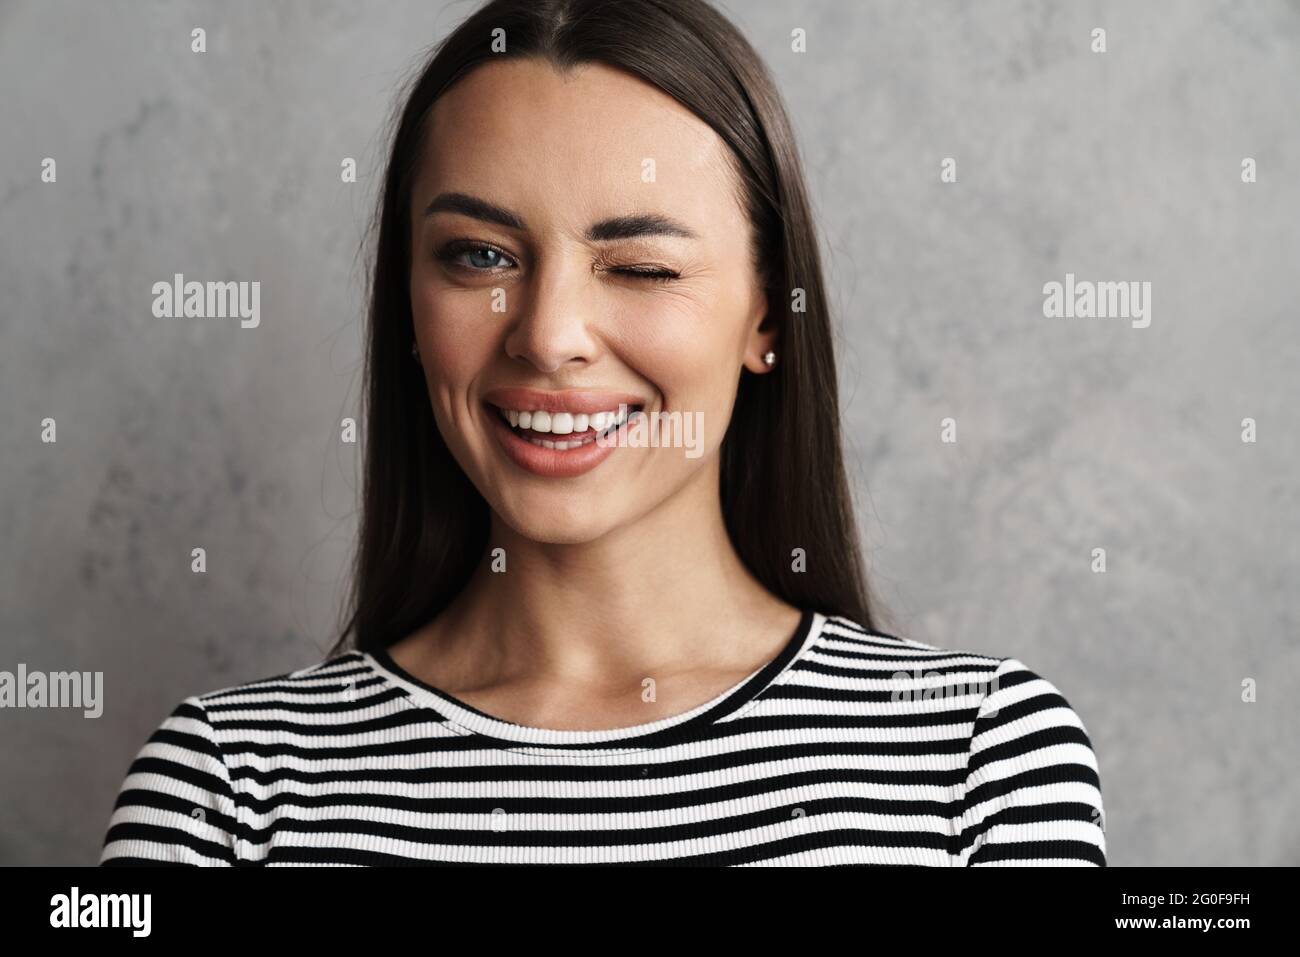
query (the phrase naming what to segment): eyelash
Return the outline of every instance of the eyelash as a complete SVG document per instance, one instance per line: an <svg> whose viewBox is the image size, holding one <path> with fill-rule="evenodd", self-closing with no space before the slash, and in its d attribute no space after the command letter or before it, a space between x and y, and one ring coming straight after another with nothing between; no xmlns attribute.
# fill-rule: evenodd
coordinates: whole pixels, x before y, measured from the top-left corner
<svg viewBox="0 0 1300 957"><path fill-rule="evenodd" d="M491 251L507 259L512 259L502 250L487 243L463 241L454 241L443 248L437 255L438 260L468 271L484 274L492 271L454 262L456 258L467 252L478 251ZM671 282L680 278L680 273L672 270L648 269L640 269L632 267L621 267L608 270L615 273L653 282Z"/></svg>

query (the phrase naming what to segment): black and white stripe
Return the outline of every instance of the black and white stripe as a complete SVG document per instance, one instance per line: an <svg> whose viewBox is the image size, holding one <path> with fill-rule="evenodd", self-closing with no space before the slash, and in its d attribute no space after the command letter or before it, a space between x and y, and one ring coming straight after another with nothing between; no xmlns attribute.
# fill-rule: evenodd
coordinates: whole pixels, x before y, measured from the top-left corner
<svg viewBox="0 0 1300 957"><path fill-rule="evenodd" d="M952 651L863 629L847 619L808 612L781 656L721 696L683 715L615 732L545 731L497 720L408 676L384 654L347 653L303 670L185 699L149 739L130 768L111 816L100 863L380 865L398 863L804 865L1105 865L1101 794L1096 759L1082 722L1056 688L1015 659Z"/></svg>

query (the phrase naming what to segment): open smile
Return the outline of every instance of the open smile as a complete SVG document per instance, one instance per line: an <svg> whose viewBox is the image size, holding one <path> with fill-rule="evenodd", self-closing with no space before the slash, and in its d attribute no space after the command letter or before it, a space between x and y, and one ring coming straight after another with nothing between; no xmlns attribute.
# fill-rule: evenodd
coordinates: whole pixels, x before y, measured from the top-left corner
<svg viewBox="0 0 1300 957"><path fill-rule="evenodd" d="M643 413L646 404L633 395L591 392L544 393L533 390L499 390L488 395L483 404L501 448L514 463L529 472L546 477L574 477L594 469L615 450L616 442L604 442Z"/></svg>

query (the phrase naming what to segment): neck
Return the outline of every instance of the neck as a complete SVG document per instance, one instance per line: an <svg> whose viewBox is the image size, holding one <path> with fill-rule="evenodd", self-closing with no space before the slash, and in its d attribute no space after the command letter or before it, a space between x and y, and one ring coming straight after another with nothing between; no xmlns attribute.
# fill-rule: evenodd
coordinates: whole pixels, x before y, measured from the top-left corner
<svg viewBox="0 0 1300 957"><path fill-rule="evenodd" d="M769 594L742 563L727 533L718 498L716 473L706 469L699 479L627 526L614 528L596 540L575 544L540 543L520 536L493 515L488 552L467 586L438 618L402 644L410 663L433 662L446 683L475 688L506 682L527 674L534 681L604 682L625 680L623 676L692 668L747 671L775 655L798 622L798 610ZM492 571L491 551L504 548L506 571Z"/></svg>

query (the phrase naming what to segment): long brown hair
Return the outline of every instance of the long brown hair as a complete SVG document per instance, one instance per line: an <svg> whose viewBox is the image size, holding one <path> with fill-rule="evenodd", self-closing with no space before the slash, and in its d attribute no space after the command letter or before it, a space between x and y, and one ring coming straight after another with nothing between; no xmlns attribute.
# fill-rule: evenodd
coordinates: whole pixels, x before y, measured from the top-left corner
<svg viewBox="0 0 1300 957"><path fill-rule="evenodd" d="M768 590L793 605L849 618L869 629L878 627L865 575L841 449L837 378L819 250L797 149L783 104L757 53L729 21L703 0L490 0L437 45L405 93L404 105L394 119L391 151L374 220L364 393L365 443L362 510L347 619L333 651L383 649L436 616L464 586L486 553L489 506L454 460L435 423L421 367L410 358L414 332L409 292L411 187L424 144L425 121L438 97L476 66L498 58L540 57L562 69L597 61L632 74L671 96L712 128L728 146L752 228L755 260L778 332L779 364L765 375L742 373L733 415L720 450L720 499L727 529L739 557ZM795 549L802 549L806 568L795 569ZM801 312L791 308L796 290L802 297Z"/></svg>

